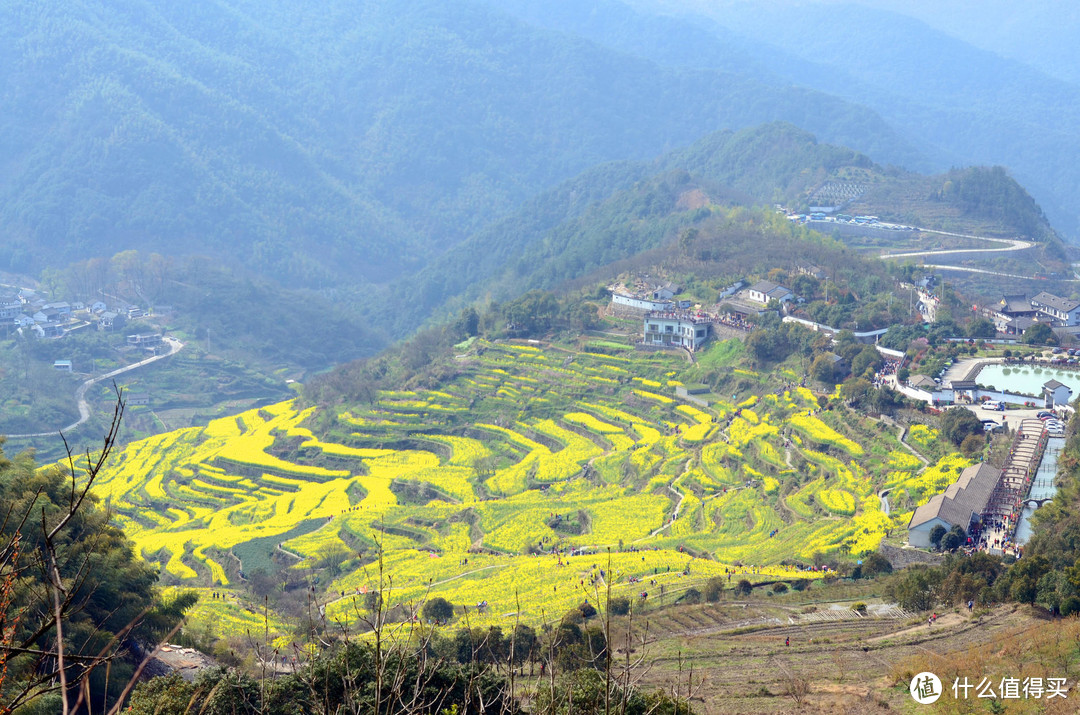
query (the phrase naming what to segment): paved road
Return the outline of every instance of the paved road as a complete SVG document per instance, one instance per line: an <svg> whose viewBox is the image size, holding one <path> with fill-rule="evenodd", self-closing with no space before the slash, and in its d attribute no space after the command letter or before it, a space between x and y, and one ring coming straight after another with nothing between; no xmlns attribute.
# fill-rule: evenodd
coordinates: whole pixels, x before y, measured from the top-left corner
<svg viewBox="0 0 1080 715"><path fill-rule="evenodd" d="M997 271L960 266L940 264L930 264L924 263L923 266L927 268L973 273L1012 278L1030 280L1034 278L1033 276L1027 276Z"/></svg>
<svg viewBox="0 0 1080 715"><path fill-rule="evenodd" d="M922 232L980 240L1004 245L1004 247L996 248L986 248L948 249L921 251L893 253L887 253L879 256L883 259L905 258L912 257L977 253L995 253L1019 251L1029 249L1035 246L1034 242L1025 241L1017 239L1005 239L984 237L936 231L925 229L918 229Z"/></svg>
<svg viewBox="0 0 1080 715"><path fill-rule="evenodd" d="M54 436L63 432L71 432L89 419L90 415L90 408L85 396L88 389L93 385L168 357L180 351L185 346L181 341L165 336L164 341L169 347L169 352L154 356L85 381L79 386L75 393L75 397L80 415L77 421L56 431L28 434L8 435L8 438L33 438Z"/></svg>
<svg viewBox="0 0 1080 715"><path fill-rule="evenodd" d="M978 236L941 231L922 228L917 228L920 232L978 240L1005 245L995 248L944 249L938 250L885 253L880 256L882 260L934 256L943 256L961 254L969 254L1015 252L1029 249L1037 245L1033 242L1016 239L1007 239ZM1034 277L1004 272L946 264L927 264L922 264L927 268L990 275L1018 279L1030 279Z"/></svg>

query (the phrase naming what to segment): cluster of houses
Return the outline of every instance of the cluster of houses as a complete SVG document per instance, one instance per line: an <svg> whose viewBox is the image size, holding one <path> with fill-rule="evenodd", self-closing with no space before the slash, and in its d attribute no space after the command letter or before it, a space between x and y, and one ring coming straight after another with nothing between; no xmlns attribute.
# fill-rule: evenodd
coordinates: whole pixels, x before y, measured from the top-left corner
<svg viewBox="0 0 1080 715"><path fill-rule="evenodd" d="M88 305L82 302L49 302L30 289L20 289L17 293L0 293L0 328L32 331L42 338L57 338L74 329L95 325L100 330L113 330L121 328L131 319L142 317L145 313L137 306L125 304L111 307L103 301L96 301Z"/></svg>
<svg viewBox="0 0 1080 715"><path fill-rule="evenodd" d="M696 352L711 336L714 325L723 324L736 328L748 329L747 318L765 312L774 300L781 305L798 300L791 290L774 282L762 280L746 288L740 280L721 292L721 299L728 311L711 313L687 300L674 300L681 288L673 283L649 284L640 281L632 288L619 284L610 286L612 313L623 316L643 319L643 344L647 346L685 348Z"/></svg>
<svg viewBox="0 0 1080 715"><path fill-rule="evenodd" d="M1030 328L1039 323L1046 324L1055 329L1063 329L1073 334L1080 333L1080 301L1065 298L1043 291L1030 298L1024 294L1004 295L998 303L982 308L982 314L993 322L998 332L1008 335L1022 335Z"/></svg>

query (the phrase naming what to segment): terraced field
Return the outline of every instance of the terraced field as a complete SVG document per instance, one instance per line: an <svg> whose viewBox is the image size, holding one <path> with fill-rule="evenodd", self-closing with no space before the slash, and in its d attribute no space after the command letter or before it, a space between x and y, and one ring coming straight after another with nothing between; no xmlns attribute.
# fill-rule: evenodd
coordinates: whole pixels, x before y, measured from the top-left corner
<svg viewBox="0 0 1080 715"><path fill-rule="evenodd" d="M884 426L841 408L819 412L816 396L804 388L761 392L791 376L754 375L754 392L736 404L713 396L708 407L684 402L674 394L689 367L680 357L662 354L612 356L554 348L475 341L457 356L458 375L437 390L381 392L372 403L325 416L286 402L130 444L97 482L97 492L112 508L144 558L159 565L165 582L233 594L231 601L202 602L201 620L217 616L224 631L248 617L234 613L236 580L283 562L304 575L329 619L349 620L357 595L380 587L374 558L381 544L390 603L415 604L438 594L459 605L488 604L471 623L539 622L567 611L611 582L615 595L676 594L715 575L764 580L821 576L795 565L811 563L816 553L860 554L874 550L889 531L905 524L911 509L945 487L965 461L950 455L924 473ZM892 517L881 513L877 492L891 488ZM320 424L319 437L306 425Z"/></svg>

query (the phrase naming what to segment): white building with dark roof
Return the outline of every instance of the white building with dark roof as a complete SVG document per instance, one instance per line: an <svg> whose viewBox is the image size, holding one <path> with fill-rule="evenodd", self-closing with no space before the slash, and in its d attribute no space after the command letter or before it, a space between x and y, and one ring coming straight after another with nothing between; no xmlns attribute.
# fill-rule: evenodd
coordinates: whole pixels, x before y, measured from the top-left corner
<svg viewBox="0 0 1080 715"><path fill-rule="evenodd" d="M1060 382L1052 379L1044 383L1042 390L1045 402L1046 409L1052 409L1056 406L1069 404L1071 401L1072 389Z"/></svg>
<svg viewBox="0 0 1080 715"><path fill-rule="evenodd" d="M918 548L927 548L931 547L930 534L934 527L940 525L947 531L956 526L962 527L966 532L972 524L979 521L1001 476L1001 470L981 462L964 470L957 481L914 511L908 525L908 544Z"/></svg>
<svg viewBox="0 0 1080 715"><path fill-rule="evenodd" d="M794 299L794 294L784 286L765 280L757 282L747 289L747 296L749 300L766 305L771 300L776 300L780 302L790 301Z"/></svg>
<svg viewBox="0 0 1080 715"><path fill-rule="evenodd" d="M1031 300L1032 307L1036 310L1041 322L1047 322L1055 326L1071 326L1080 325L1080 301L1060 297L1044 291L1034 296Z"/></svg>

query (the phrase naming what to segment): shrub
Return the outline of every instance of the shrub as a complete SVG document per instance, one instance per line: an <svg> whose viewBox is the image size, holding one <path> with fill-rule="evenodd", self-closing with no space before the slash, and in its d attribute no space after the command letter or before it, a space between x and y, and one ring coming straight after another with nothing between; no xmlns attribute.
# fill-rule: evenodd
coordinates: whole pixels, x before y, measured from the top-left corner
<svg viewBox="0 0 1080 715"><path fill-rule="evenodd" d="M422 609L422 616L429 621L433 621L443 623L450 621L453 616L453 605L443 597L434 597L426 602Z"/></svg>
<svg viewBox="0 0 1080 715"><path fill-rule="evenodd" d="M689 604L695 604L700 602L702 597L701 592L695 588L689 588L678 601Z"/></svg>
<svg viewBox="0 0 1080 715"><path fill-rule="evenodd" d="M772 588L772 592L778 594L786 593L788 590L788 585L783 582L776 582Z"/></svg>
<svg viewBox="0 0 1080 715"><path fill-rule="evenodd" d="M724 582L722 578L718 576L709 579L705 586L704 595L707 602L715 602L720 600L724 587Z"/></svg>
<svg viewBox="0 0 1080 715"><path fill-rule="evenodd" d="M609 604L609 609L612 614L619 615L625 615L629 613L630 607L630 600L625 597L615 597L610 599Z"/></svg>

